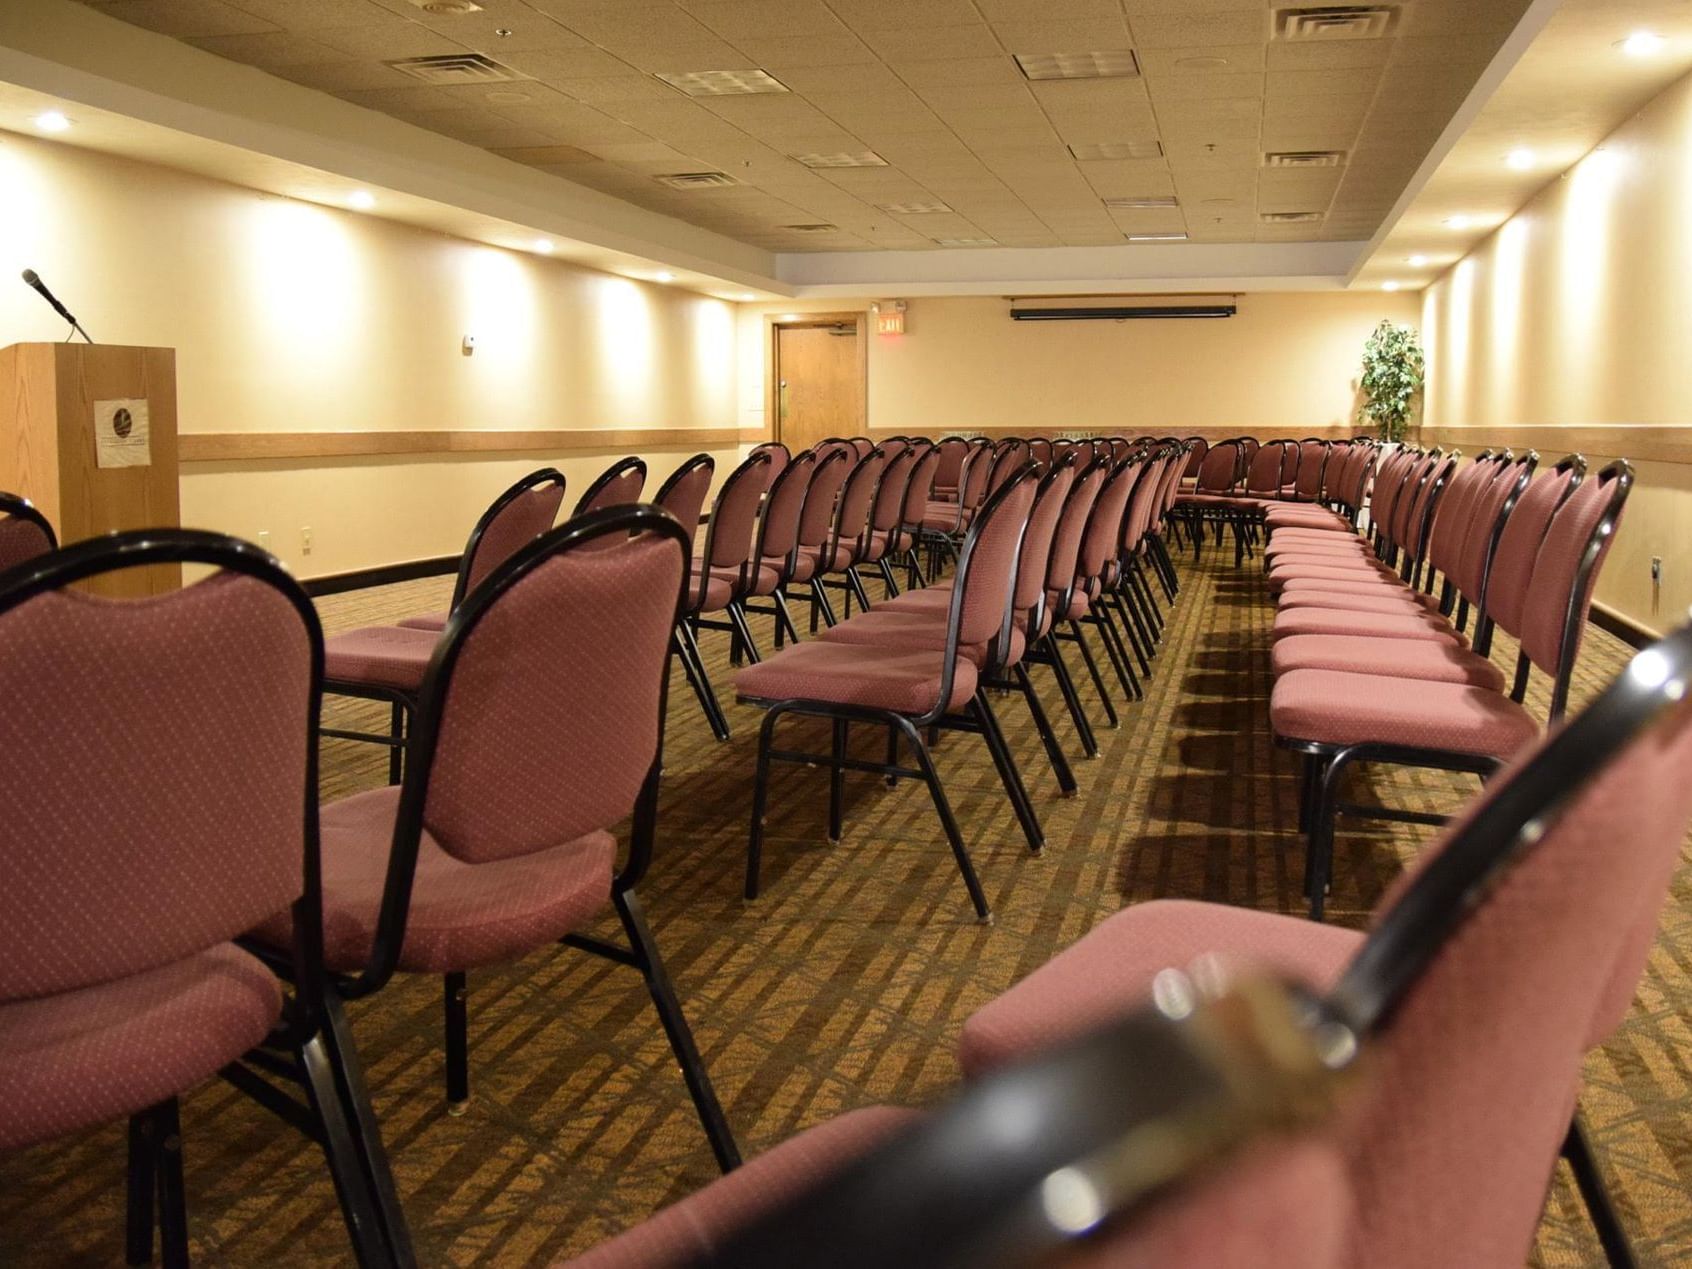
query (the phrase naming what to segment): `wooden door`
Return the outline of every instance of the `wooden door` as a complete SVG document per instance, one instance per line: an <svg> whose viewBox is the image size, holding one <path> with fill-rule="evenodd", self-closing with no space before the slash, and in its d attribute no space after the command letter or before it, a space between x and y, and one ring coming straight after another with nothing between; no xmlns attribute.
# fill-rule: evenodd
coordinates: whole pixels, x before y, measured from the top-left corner
<svg viewBox="0 0 1692 1269"><path fill-rule="evenodd" d="M796 453L829 436L846 437L863 434L865 421L863 335L856 318L811 325L783 325L776 327L774 368L777 438Z"/></svg>

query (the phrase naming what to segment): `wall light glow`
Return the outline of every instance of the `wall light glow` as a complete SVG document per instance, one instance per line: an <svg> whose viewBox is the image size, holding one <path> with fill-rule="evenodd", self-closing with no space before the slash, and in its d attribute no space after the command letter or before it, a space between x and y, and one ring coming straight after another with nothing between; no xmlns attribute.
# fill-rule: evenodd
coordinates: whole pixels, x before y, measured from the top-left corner
<svg viewBox="0 0 1692 1269"><path fill-rule="evenodd" d="M668 283L675 280L675 276L672 272L666 271L661 271L655 274L655 279L661 283Z"/></svg>
<svg viewBox="0 0 1692 1269"><path fill-rule="evenodd" d="M629 279L608 276L600 281L597 309L597 337L594 364L600 369L607 397L618 411L632 415L648 408L657 380L655 314L649 291Z"/></svg>
<svg viewBox="0 0 1692 1269"><path fill-rule="evenodd" d="M1536 155L1532 150L1522 147L1517 147L1508 153L1505 160L1507 166L1513 170L1524 171L1532 169L1536 163Z"/></svg>
<svg viewBox="0 0 1692 1269"><path fill-rule="evenodd" d="M376 197L368 191L358 190L349 194L346 201L349 207L358 210L370 210L376 206Z"/></svg>
<svg viewBox="0 0 1692 1269"><path fill-rule="evenodd" d="M71 128L71 122L65 114L57 110L48 110L37 115L34 119L34 126L40 131L47 133L61 133Z"/></svg>
<svg viewBox="0 0 1692 1269"><path fill-rule="evenodd" d="M1458 214L1447 218L1444 223L1449 227L1456 230L1465 230L1471 225L1471 218L1463 214Z"/></svg>
<svg viewBox="0 0 1692 1269"><path fill-rule="evenodd" d="M1381 290L1388 292L1395 292L1401 289L1401 284L1397 281L1390 280L1381 283Z"/></svg>
<svg viewBox="0 0 1692 1269"><path fill-rule="evenodd" d="M1417 268L1425 267L1429 263L1428 256L1418 253L1410 256L1407 261L1410 266Z"/></svg>
<svg viewBox="0 0 1692 1269"><path fill-rule="evenodd" d="M551 254L554 249L554 244L550 239L540 238L535 241L532 248L537 252L543 254Z"/></svg>
<svg viewBox="0 0 1692 1269"><path fill-rule="evenodd" d="M1642 58L1652 56L1661 51L1666 41L1662 37L1648 30L1637 30L1615 45L1625 54L1632 57Z"/></svg>

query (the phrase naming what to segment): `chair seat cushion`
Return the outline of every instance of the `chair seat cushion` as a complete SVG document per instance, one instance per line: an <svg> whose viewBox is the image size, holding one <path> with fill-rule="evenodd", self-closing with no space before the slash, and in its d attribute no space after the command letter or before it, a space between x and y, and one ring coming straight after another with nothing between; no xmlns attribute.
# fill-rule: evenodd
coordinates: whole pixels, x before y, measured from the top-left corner
<svg viewBox="0 0 1692 1269"><path fill-rule="evenodd" d="M1464 640L1436 613L1376 613L1312 607L1299 607L1277 611L1273 628L1274 640L1302 634L1331 634L1390 639L1433 640L1461 646Z"/></svg>
<svg viewBox="0 0 1692 1269"><path fill-rule="evenodd" d="M1335 557L1345 559L1375 559L1372 549L1360 539L1352 535L1329 534L1321 535L1318 540L1303 538L1290 539L1278 534L1273 536L1264 550L1267 558L1276 559L1295 556L1314 560Z"/></svg>
<svg viewBox="0 0 1692 1269"><path fill-rule="evenodd" d="M386 688L412 694L420 689L438 640L437 631L393 626L363 628L331 636L325 640L325 681L332 691L335 684Z"/></svg>
<svg viewBox="0 0 1692 1269"><path fill-rule="evenodd" d="M1502 692L1506 686L1504 673L1488 659L1457 645L1431 640L1377 639L1351 636L1301 635L1275 641L1271 654L1274 673L1278 676L1300 669L1320 669L1461 684Z"/></svg>
<svg viewBox="0 0 1692 1269"><path fill-rule="evenodd" d="M402 628L426 630L438 632L443 631L451 615L447 610L438 611L405 618L396 623Z"/></svg>
<svg viewBox="0 0 1692 1269"><path fill-rule="evenodd" d="M1302 607L1315 607L1357 612L1366 612L1396 615L1418 615L1438 612L1437 597L1404 588L1401 592L1385 591L1378 593L1348 593L1305 590L1288 593L1283 591L1278 603L1278 610L1283 612Z"/></svg>
<svg viewBox="0 0 1692 1269"><path fill-rule="evenodd" d="M876 611L891 611L921 613L926 615L943 617L948 613L952 599L951 578L931 585L903 592L876 605Z"/></svg>
<svg viewBox="0 0 1692 1269"><path fill-rule="evenodd" d="M1277 506L1266 512L1265 519L1267 525L1273 530L1284 528L1323 531L1349 531L1354 528L1345 517L1336 512L1305 503L1305 505Z"/></svg>
<svg viewBox="0 0 1692 1269"><path fill-rule="evenodd" d="M1318 669L1299 669L1278 677L1271 695L1270 717L1274 733L1286 739L1340 745L1370 742L1506 758L1537 737L1540 727L1527 710L1496 691L1459 684Z"/></svg>
<svg viewBox="0 0 1692 1269"><path fill-rule="evenodd" d="M955 502L931 501L926 504L921 523L924 528L947 531L954 529L959 523L959 505ZM967 510L963 514L963 522L967 524L969 517Z"/></svg>
<svg viewBox="0 0 1692 1269"><path fill-rule="evenodd" d="M1353 562L1332 557L1297 556L1275 560L1267 576L1268 588L1272 595L1277 595L1288 582L1295 578L1341 581L1371 580L1377 578L1391 579L1397 576L1394 570L1374 560L1360 557Z"/></svg>
<svg viewBox="0 0 1692 1269"><path fill-rule="evenodd" d="M230 943L164 966L81 990L0 1005L0 1150L17 1149L129 1115L193 1087L262 1041L280 1016L283 996L278 981L259 960ZM282 916L284 927L291 932L291 917Z"/></svg>
<svg viewBox="0 0 1692 1269"><path fill-rule="evenodd" d="M617 844L610 834L599 832L526 855L470 865L449 854L427 830L421 839L399 969L409 972L446 973L511 961L585 925L608 906ZM329 802L321 811L325 963L336 972L354 972L367 963L373 945L400 793L396 785ZM285 946L289 926L275 918L257 932L266 941Z"/></svg>
<svg viewBox="0 0 1692 1269"><path fill-rule="evenodd" d="M679 1269L717 1251L729 1235L843 1168L918 1118L918 1112L879 1106L850 1111L791 1138L585 1254L558 1265L554 1269Z"/></svg>
<svg viewBox="0 0 1692 1269"><path fill-rule="evenodd" d="M792 646L736 674L735 689L742 699L773 702L796 699L893 711L914 716L926 714L940 704L942 653L935 651L894 652L883 647L815 641ZM974 664L965 657L956 660L950 699L944 703L947 709L958 709L974 695L978 679Z"/></svg>
<svg viewBox="0 0 1692 1269"><path fill-rule="evenodd" d="M879 606L872 611L854 616L833 627L822 630L819 637L826 642L904 650L940 651L944 649L947 630L945 609L937 616L921 612L895 611ZM973 662L979 671L988 663L990 644L959 645L959 654ZM1019 663L1026 651L1026 634L1013 624L1007 665Z"/></svg>
<svg viewBox="0 0 1692 1269"><path fill-rule="evenodd" d="M1215 903L1180 900L1152 900L1119 911L974 1014L965 1022L958 1045L959 1060L966 1075L974 1078L1085 1032L1150 999L1153 978L1165 968L1186 969L1199 957L1214 953L1226 961L1289 974L1321 991L1332 986L1363 939L1360 933L1293 917Z"/></svg>
<svg viewBox="0 0 1692 1269"><path fill-rule="evenodd" d="M733 597L734 581L721 570L713 569L704 581L703 598L698 604L697 611L702 613L717 612L726 609ZM695 559L688 588L688 595L692 598L698 598L701 593L700 581L702 561ZM738 576L738 570L729 570L736 580Z"/></svg>
<svg viewBox="0 0 1692 1269"><path fill-rule="evenodd" d="M1396 573L1372 575L1360 573L1348 578L1294 577L1286 579L1278 593L1277 603L1285 605L1295 596L1320 593L1362 595L1402 594L1409 592L1409 586Z"/></svg>
<svg viewBox="0 0 1692 1269"><path fill-rule="evenodd" d="M780 574L777 568L766 563L757 567L757 574L751 588L747 593L760 596L772 595L779 581ZM737 567L712 569L713 579L725 581L732 587L738 585L742 571Z"/></svg>

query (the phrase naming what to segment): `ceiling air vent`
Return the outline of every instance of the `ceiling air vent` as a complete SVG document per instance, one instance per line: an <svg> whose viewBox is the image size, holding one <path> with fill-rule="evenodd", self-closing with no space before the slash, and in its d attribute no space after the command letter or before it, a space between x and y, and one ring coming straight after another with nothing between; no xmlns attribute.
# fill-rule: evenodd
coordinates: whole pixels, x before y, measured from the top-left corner
<svg viewBox="0 0 1692 1269"><path fill-rule="evenodd" d="M735 178L721 171L661 174L654 177L657 182L670 188L686 191L727 187L739 184Z"/></svg>
<svg viewBox="0 0 1692 1269"><path fill-rule="evenodd" d="M1391 5L1328 5L1281 8L1272 11L1272 37L1287 42L1306 42L1339 40L1379 39L1389 34L1396 22L1398 8Z"/></svg>
<svg viewBox="0 0 1692 1269"><path fill-rule="evenodd" d="M401 59L385 62L390 68L430 84L439 85L456 85L517 80L525 77L481 53L467 52L463 53Z"/></svg>
<svg viewBox="0 0 1692 1269"><path fill-rule="evenodd" d="M431 14L445 16L460 16L482 11L482 5L472 0L408 0L414 7Z"/></svg>
<svg viewBox="0 0 1692 1269"><path fill-rule="evenodd" d="M785 225L781 227L788 231L809 234L823 234L839 232L839 226L829 223L810 223L802 224Z"/></svg>
<svg viewBox="0 0 1692 1269"><path fill-rule="evenodd" d="M1323 213L1319 211L1284 211L1260 213L1260 219L1263 223L1276 224L1317 222L1323 219Z"/></svg>
<svg viewBox="0 0 1692 1269"><path fill-rule="evenodd" d="M1342 166L1346 153L1342 151L1327 150L1323 151L1303 151L1269 152L1264 155L1263 164L1267 168L1288 169L1331 168Z"/></svg>

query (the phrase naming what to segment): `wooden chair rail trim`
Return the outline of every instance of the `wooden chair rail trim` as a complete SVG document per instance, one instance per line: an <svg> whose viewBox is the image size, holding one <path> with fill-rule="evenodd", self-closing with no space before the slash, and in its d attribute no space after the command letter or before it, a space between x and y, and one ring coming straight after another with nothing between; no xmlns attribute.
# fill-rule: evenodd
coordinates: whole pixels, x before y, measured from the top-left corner
<svg viewBox="0 0 1692 1269"><path fill-rule="evenodd" d="M1535 448L1546 458L1578 451L1590 457L1626 457L1634 461L1692 463L1692 427L1663 425L1572 425L1529 425L1506 427L1423 427L1419 433L1422 443L1461 447L1468 454L1487 447Z"/></svg>
<svg viewBox="0 0 1692 1269"><path fill-rule="evenodd" d="M584 451L646 451L669 448L710 449L729 448L763 439L762 429L734 428L639 428L631 429L582 429L365 431L179 433L179 462L190 463L349 458L353 457Z"/></svg>

